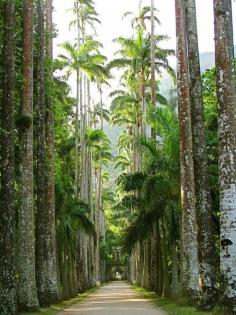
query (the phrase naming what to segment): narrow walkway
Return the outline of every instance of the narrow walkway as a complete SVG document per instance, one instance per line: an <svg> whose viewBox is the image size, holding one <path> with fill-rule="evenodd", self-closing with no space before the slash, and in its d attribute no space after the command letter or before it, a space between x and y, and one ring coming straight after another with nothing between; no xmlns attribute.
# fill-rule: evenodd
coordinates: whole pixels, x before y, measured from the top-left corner
<svg viewBox="0 0 236 315"><path fill-rule="evenodd" d="M127 284L124 282L114 282L102 287L93 294L80 303L76 304L62 312L58 313L58 315L164 315L165 313L157 308L154 304L144 299L137 293Z"/></svg>

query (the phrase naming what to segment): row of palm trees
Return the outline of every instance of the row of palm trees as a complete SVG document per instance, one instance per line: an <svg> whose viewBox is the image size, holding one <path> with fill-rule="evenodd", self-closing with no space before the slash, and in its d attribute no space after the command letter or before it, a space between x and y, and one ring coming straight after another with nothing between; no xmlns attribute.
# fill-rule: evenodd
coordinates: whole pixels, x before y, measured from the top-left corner
<svg viewBox="0 0 236 315"><path fill-rule="evenodd" d="M52 0L38 0L34 7L32 0L6 0L0 4L4 17L1 21L4 32L0 31L1 48L4 58L0 58L1 76L4 84L0 87L1 104L0 181L0 314L16 314L17 310L36 310L42 305L47 305L62 298L67 299L107 279L106 268L111 257L105 253L106 241L106 222L104 207L110 207L115 195L103 186L107 179L105 168L112 159L110 142L104 131L104 120L109 119L112 124L124 127L118 141L119 155L116 160L116 167L124 172L117 179L116 195L120 198L113 208L113 214L124 229L123 245L130 252L129 265L129 280L149 289L153 289L160 295L177 297L181 294L188 298L198 301L198 308L209 309L216 304L219 292L225 314L235 314L235 181L236 175L235 142L235 75L233 59L233 40L231 0L214 0L216 49L216 87L219 109L218 117L219 147L219 185L212 185L212 177L216 175L208 166L210 152L215 151L215 145L209 144L209 129L205 130L204 107L197 38L196 9L194 0L176 0L177 76L169 64L168 57L174 55L174 51L160 47L166 36L155 34L155 26L158 22L153 0L151 6L141 7L138 16L131 19L134 32L132 37L121 37L115 40L120 46L118 57L107 64L106 58L101 52L102 46L94 35L94 26L99 20L92 0L75 0L73 10L75 20L71 22L71 27L75 27L77 36L74 43L65 42L62 47L64 53L53 63L53 47ZM119 89L112 92L111 116L103 106L103 87L107 82L114 68L122 70ZM168 100L160 92L159 81L164 70L178 83L178 115L175 96ZM76 99L71 98L66 80L73 71L76 75ZM214 210L218 215L218 205L215 200L219 193L221 215L219 236L216 231ZM94 104L91 93L96 87L99 98L98 104ZM63 70L60 77L53 77L53 70ZM205 84L210 82L206 73ZM124 17L132 16L128 11Z"/></svg>
<svg viewBox="0 0 236 315"><path fill-rule="evenodd" d="M38 309L39 303L46 304L59 299L59 291L57 279L55 225L55 209L53 153L54 149L53 138L53 110L51 98L48 92L49 85L44 84L52 78L52 1L38 1L36 18L37 30L37 38L33 38L34 26L33 18L34 6L32 1L27 0L22 3L18 1L4 1L1 5L1 9L4 14L3 24L4 28L3 39L3 51L4 59L1 64L3 82L1 108L1 248L1 292L0 296L1 314L15 314L17 309ZM33 60L34 44L38 47L37 61L35 72ZM33 134L37 129L37 135L35 157L33 150L34 143ZM15 32L22 35L22 46L16 48L21 38L15 38ZM37 198L35 203L36 213L36 219L34 209L34 186L37 191ZM33 73L36 77L36 89L33 95ZM37 128L33 126L34 112L37 118ZM44 66L46 60L50 65L46 74ZM35 167L35 187L34 185L33 171ZM48 33L47 44L45 40L45 32ZM18 12L23 12L23 17L18 16ZM18 67L22 58L22 67ZM19 103L19 95L23 97ZM47 13L44 13L44 6ZM15 119L16 112L18 117Z"/></svg>
<svg viewBox="0 0 236 315"><path fill-rule="evenodd" d="M75 127L75 195L88 204L93 208L93 194L95 194L95 214L91 213L90 219L95 223L96 239L87 236L83 233L79 236L78 245L80 248L80 271L81 275L85 275L83 288L90 287L100 283L101 279L100 264L100 242L105 236L105 230L101 230L101 226L104 226L102 211L102 165L112 158L110 152L110 145L108 140L103 131L103 121L106 117L107 111L103 109L102 85L106 84L109 74L105 66L106 58L100 51L102 44L89 35L89 31L94 30L95 24L100 22L94 9L92 1L76 1L74 7L74 11L76 19L73 23L77 28L78 33L76 43L72 44L67 42L62 45L66 55L59 56L63 66L68 70L76 72L77 79L77 83ZM92 110L91 93L91 85L96 85L100 96L98 104ZM90 141L93 131L91 127L101 131L94 140L99 142L91 148ZM97 116L100 121L100 126L97 125ZM87 283L90 277L92 279L91 283ZM92 119L95 113L96 119ZM90 267L88 261L92 262ZM92 180L93 176L95 181Z"/></svg>
<svg viewBox="0 0 236 315"><path fill-rule="evenodd" d="M108 77L107 71L104 65L106 58L100 53L101 45L94 37L91 26L98 20L93 1L75 1L73 10L76 20L71 26L76 25L78 32L76 44L64 43L62 47L66 54L53 62L53 41L54 31L52 19L52 1L37 0L11 1L6 0L0 4L0 9L4 14L4 19L0 19L3 30L0 35L1 48L4 57L0 61L1 77L3 84L0 88L1 104L1 138L0 143L1 151L0 178L1 200L0 209L0 314L15 314L19 311L35 311L58 300L70 298L101 281L101 274L105 281L105 264L100 261L100 245L105 236L105 218L102 203L103 182L107 180L102 169L112 158L110 142L103 130L103 119L107 118L108 113L103 108L102 92L99 104L93 104L90 91L92 85L98 85L99 91ZM71 70L77 72L77 96L76 101L69 96L70 90L66 81ZM54 76L54 70L64 70L60 76Z"/></svg>
<svg viewBox="0 0 236 315"><path fill-rule="evenodd" d="M164 37L153 35L154 16L152 7L150 16L142 13L147 9L140 10L140 15L136 20L136 35L131 38L119 38L121 58L111 62L111 67L122 67L121 90L112 93L113 98L111 110L113 123L125 125L126 129L122 133L119 141L120 147L120 154L117 165L127 172L118 179L118 186L124 196L119 204L122 218L122 209L129 209L130 224L126 225L124 242L126 249L133 250L130 260L130 280L149 288L155 289L159 294L176 296L180 283L182 295L198 300L198 308L209 309L216 305L220 287L222 305L226 314L235 314L235 269L233 265L235 232L234 223L234 198L232 194L235 175L234 139L235 117L234 109L235 99L235 79L233 55L232 20L231 1L214 1L216 49L216 65L219 112L218 116L219 150L219 179L221 223L220 240L216 236L211 198L212 194L209 178L207 143L204 118L202 86L199 58L195 0L176 0L177 71L180 160L180 171L178 165L178 150L176 146L178 135L177 119L175 110L158 92L158 87L153 91L153 77L162 67L173 74L173 70L169 67L167 58L172 52L159 48L156 40ZM144 21L152 17L151 32L146 32ZM222 279L218 275L218 259L217 248L220 244L220 268ZM156 53L151 48L154 40ZM157 101L160 108L156 109ZM151 127L149 134L147 126ZM153 71L154 64L157 69Z"/></svg>

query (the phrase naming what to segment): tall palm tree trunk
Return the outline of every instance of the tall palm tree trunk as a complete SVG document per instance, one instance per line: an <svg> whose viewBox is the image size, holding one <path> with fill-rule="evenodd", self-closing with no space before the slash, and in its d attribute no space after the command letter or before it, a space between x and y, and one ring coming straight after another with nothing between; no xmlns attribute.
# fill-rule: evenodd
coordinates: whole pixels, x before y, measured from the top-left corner
<svg viewBox="0 0 236 315"><path fill-rule="evenodd" d="M21 112L19 120L21 124L21 143L20 188L20 204L18 216L18 240L19 244L18 261L19 282L18 289L18 299L19 309L29 311L37 310L39 306L37 297L35 271L35 253L34 216L33 193L33 0L24 0L23 5L24 22L23 35L23 81L22 104Z"/></svg>
<svg viewBox="0 0 236 315"><path fill-rule="evenodd" d="M162 295L164 298L168 298L170 295L170 282L169 277L168 258L168 252L167 245L166 232L164 218L163 220L162 218L161 223L162 238L161 242L163 257L163 290Z"/></svg>
<svg viewBox="0 0 236 315"><path fill-rule="evenodd" d="M35 203L36 205L36 276L38 296L40 304L44 304L46 290L47 276L47 268L45 258L45 235L44 231L45 225L44 221L45 219L45 204L46 192L45 187L46 183L45 164L45 66L45 54L44 21L44 0L37 0L37 18L38 22L37 37L37 49L38 53L37 58L36 82L35 87L36 93L36 111L37 115L35 130L36 128L36 167L35 171L36 189L37 198Z"/></svg>
<svg viewBox="0 0 236 315"><path fill-rule="evenodd" d="M192 119L193 154L194 163L195 189L198 233L198 256L199 260L200 296L199 307L205 309L210 309L215 304L216 292L216 253L213 224L213 213L211 205L210 187L209 185L208 170L207 151L205 130L203 106L202 88L199 56L196 11L196 7L195 0L185 0L185 9L188 49L188 55L190 78L191 115Z"/></svg>
<svg viewBox="0 0 236 315"><path fill-rule="evenodd" d="M188 66L188 61L186 41L185 20L183 0L176 0L176 26L177 48L177 62L178 102L179 115L180 133L180 152L181 174L181 187L182 217L182 241L183 259L182 263L183 279L183 285L184 293L196 296L198 289L198 254L197 239L196 220L195 197L194 172L193 163L192 138L191 116L190 105L189 79Z"/></svg>
<svg viewBox="0 0 236 315"><path fill-rule="evenodd" d="M0 184L0 254L0 314L5 315L15 315L17 303L16 284L16 219L15 202L14 179L14 169L15 165L14 150L15 143L14 128L14 90L15 70L14 53L15 49L14 36L15 14L15 1L5 1L4 10L4 39L3 58L4 62L3 67L3 96L1 102L1 139L0 137L1 148L0 157L1 155Z"/></svg>
<svg viewBox="0 0 236 315"><path fill-rule="evenodd" d="M217 93L219 109L219 116L218 120L219 126L219 160L220 182L220 198L221 220L221 228L220 237L221 241L220 260L221 271L223 280L222 285L222 298L227 314L235 314L236 312L236 255L236 202L235 198L236 194L236 109L236 83L233 55L233 37L232 14L232 5L230 0L214 0L215 30L216 73L217 75Z"/></svg>
<svg viewBox="0 0 236 315"><path fill-rule="evenodd" d="M76 107L75 126L75 196L78 197L79 175L78 177L79 171L79 165L78 167L79 159L79 116L80 96L80 88L81 84L80 75L81 75L79 69L77 69L76 74ZM80 46L80 32L81 34L80 27L79 16L78 12L79 8L78 7L78 3L76 3L77 21L77 37L78 50Z"/></svg>
<svg viewBox="0 0 236 315"><path fill-rule="evenodd" d="M161 245L160 225L159 219L156 226L157 240L157 277L156 290L155 290L159 296L162 296L163 290L163 282L164 278L163 273L163 257Z"/></svg>
<svg viewBox="0 0 236 315"><path fill-rule="evenodd" d="M55 201L54 156L54 112L53 103L50 94L51 89L46 90L46 97L45 101L46 105L45 118L45 163L46 175L45 182L45 204L40 206L43 208L37 210L41 212L40 219L41 223L38 216L38 225L40 228L40 253L42 256L40 260L42 264L38 265L40 269L38 273L38 296L41 305L48 305L53 302L59 300L59 288L57 274L56 242L55 221ZM48 82L47 86L51 87L53 79L53 69L52 65L53 59L53 33L52 10L52 0L46 0L45 4L42 2L46 9L46 33L47 31L46 55L49 65L47 78ZM41 23L43 23L43 17Z"/></svg>
<svg viewBox="0 0 236 315"><path fill-rule="evenodd" d="M92 223L93 221L94 223L94 215L93 194L94 189L93 184L93 174L92 159L92 155L89 148L88 149L88 179L88 203L90 207L90 213L89 217ZM96 285L95 274L95 250L94 252L95 244L95 237L96 236L93 235L89 236L89 277L90 287L94 287ZM88 98L88 126L92 128L91 115L91 88L90 90L91 84L89 80L88 82L87 88Z"/></svg>
<svg viewBox="0 0 236 315"><path fill-rule="evenodd" d="M154 4L154 0L151 0L151 101L153 109L155 110L156 105L156 101L155 82L155 26L154 11L155 7ZM156 139L156 132L155 128L152 128L151 131L151 135L153 140L155 141Z"/></svg>
<svg viewBox="0 0 236 315"><path fill-rule="evenodd" d="M101 272L100 261L100 233L101 213L101 205L102 185L102 157L100 152L99 162L99 166L96 171L96 198L95 219L96 236L95 249L95 265L96 281L96 285L100 285L100 276ZM101 85L99 86L100 102L101 130L103 130L103 107L102 90Z"/></svg>
<svg viewBox="0 0 236 315"><path fill-rule="evenodd" d="M76 77L76 105L75 124L75 185L75 196L78 197L78 181L79 183L78 174L78 170L79 152L79 95L80 87L79 89L80 83L80 74L79 70L77 70Z"/></svg>

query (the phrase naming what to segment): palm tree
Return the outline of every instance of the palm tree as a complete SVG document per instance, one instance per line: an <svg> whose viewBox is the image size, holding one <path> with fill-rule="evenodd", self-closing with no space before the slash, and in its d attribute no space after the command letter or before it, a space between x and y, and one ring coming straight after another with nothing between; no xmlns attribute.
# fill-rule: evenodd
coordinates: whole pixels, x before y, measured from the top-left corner
<svg viewBox="0 0 236 315"><path fill-rule="evenodd" d="M55 225L55 201L54 172L54 122L53 105L50 94L53 78L52 67L52 35L53 31L52 20L52 1L45 1L40 0L37 5L38 7L38 45L39 49L38 60L38 78L37 91L38 105L37 112L38 116L37 123L37 176L36 223L36 272L38 296L40 305L49 305L53 302L59 300L59 288L57 276ZM45 75L45 61L47 57L48 72ZM46 29L44 29L44 24L46 14ZM47 33L47 43L45 39Z"/></svg>
<svg viewBox="0 0 236 315"><path fill-rule="evenodd" d="M123 17L124 18L131 16L132 16L131 24L133 28L138 29L142 29L146 30L146 21L151 21L152 24L153 21L159 24L160 24L160 22L158 18L154 15L153 17L152 14L153 12L154 14L156 10L157 11L154 7L154 3L151 3L151 6L147 6L141 7L141 3L140 1L139 7L139 11L137 16L134 16L133 12L131 12L129 11L124 14Z"/></svg>
<svg viewBox="0 0 236 315"><path fill-rule="evenodd" d="M231 0L226 1L216 0L214 2L215 26L215 48L216 56L217 94L219 110L219 115L218 119L219 123L219 155L220 189L221 233L221 241L220 264L223 281L222 286L223 293L222 300L226 314L234 314L236 310L235 308L236 294L235 288L236 284L236 270L234 262L236 258L235 230L236 214L235 203L236 185L236 124L235 113L236 93L233 46L233 38L232 13Z"/></svg>
<svg viewBox="0 0 236 315"><path fill-rule="evenodd" d="M22 98L23 96L21 111L19 119L21 138L21 149L20 200L20 204L18 216L18 240L19 244L18 261L19 262L18 269L19 274L18 297L19 309L31 311L37 310L39 307L36 288L35 267L35 255L34 232L33 177L33 0L24 0L23 5L24 22L23 35L23 87Z"/></svg>
<svg viewBox="0 0 236 315"><path fill-rule="evenodd" d="M89 205L84 203L80 200L75 199L71 199L70 194L73 193L73 189L70 186L67 190L62 204L60 204L57 215L57 239L59 250L60 260L60 274L62 281L62 290L64 299L68 299L75 296L77 293L80 285L77 278L76 267L77 269L76 262L77 238L78 230L83 231L89 234L93 235L95 232L93 223L88 219L86 214L90 212Z"/></svg>
<svg viewBox="0 0 236 315"><path fill-rule="evenodd" d="M186 41L185 19L183 3L182 0L175 0L176 10L176 26L177 48L177 55L178 65L177 72L178 94L178 105L180 129L180 154L181 174L182 218L182 281L184 293L190 295L196 295L198 288L198 255L196 221L195 193L193 159L192 144L192 131L191 122L190 99L189 84L188 61Z"/></svg>
<svg viewBox="0 0 236 315"><path fill-rule="evenodd" d="M140 131L138 126L136 134L139 135L145 136L146 114L146 102L147 98L146 83L150 77L151 55L150 56L151 46L151 39L150 35L146 36L142 28L138 28L136 38L123 38L121 37L115 40L121 45L121 49L118 52L121 57L113 60L109 63L109 68L124 68L124 73L123 77L127 85L132 88L132 98L138 96L141 100L139 107L139 110L141 118L139 117L139 113L137 113L137 124L140 120ZM155 36L154 40L155 46L155 70L159 75L163 69L164 69L174 77L174 71L169 65L167 57L173 54L173 50L162 49L157 45L168 37L160 35L159 36ZM142 160L140 156L138 166L141 169Z"/></svg>
<svg viewBox="0 0 236 315"><path fill-rule="evenodd" d="M60 55L62 62L63 60L64 66L68 69L68 73L71 73L73 71L81 71L85 73L92 81L97 77L101 77L106 76L107 73L103 66L106 58L98 51L101 46L101 44L90 37L88 37L83 44L81 44L79 48L77 44L73 45L67 42L62 45L67 54L68 55ZM76 149L77 155L76 153L77 159L75 162L75 194L78 195L78 153ZM79 90L77 85L77 102L76 117L78 116L78 104L82 99L82 95ZM75 129L77 142L78 140L78 120L76 119L76 124ZM78 142L75 146L78 147ZM81 84L80 84L80 89L82 88ZM80 83L82 82L80 79Z"/></svg>
<svg viewBox="0 0 236 315"><path fill-rule="evenodd" d="M15 165L14 156L14 148L15 144L14 137L14 90L15 72L14 47L15 5L15 1L6 1L4 4L4 39L3 58L4 62L3 67L3 96L1 102L1 150L0 154L1 158L0 196L1 194L0 209L0 290L0 313L3 315L15 315L17 303L16 282L16 219L15 202L14 179L14 169Z"/></svg>
<svg viewBox="0 0 236 315"><path fill-rule="evenodd" d="M155 142L143 139L139 140L141 146L142 144L145 160L144 169L144 173L124 174L120 175L117 183L125 193L123 199L118 205L119 208L123 208L130 213L128 223L125 229L125 237L124 244L129 250L133 248L133 254L139 247L139 259L138 271L139 277L136 276L136 280L146 288L150 287L161 295L167 296L170 294L169 269L166 257L171 256L172 264L172 283L171 290L173 295L178 288L178 261L176 261L178 244L178 237L175 232L178 225L178 220L175 212L178 208L179 200L179 174L178 143L177 139L178 131L178 125L176 113L168 107L156 109L156 110L148 120L152 121L151 127L158 129L163 140L161 145L157 148ZM167 249L171 247L171 252Z"/></svg>
<svg viewBox="0 0 236 315"><path fill-rule="evenodd" d="M101 223L100 217L102 209L102 165L106 166L108 162L112 160L110 141L102 129L87 129L86 134L86 144L90 149L94 168L95 178L95 228L96 232L95 253L95 274L96 284L100 286L100 278L101 274L100 263L100 221Z"/></svg>
<svg viewBox="0 0 236 315"><path fill-rule="evenodd" d="M187 33L188 53L190 80L190 93L192 129L193 151L195 186L196 207L197 215L198 237L198 248L200 287L199 286L200 294L199 308L208 309L213 307L215 303L216 293L216 263L213 215L211 204L211 199L208 172L208 162L205 129L203 107L202 87L201 78L198 44L198 38L196 16L196 9L195 0L185 0L186 26Z"/></svg>

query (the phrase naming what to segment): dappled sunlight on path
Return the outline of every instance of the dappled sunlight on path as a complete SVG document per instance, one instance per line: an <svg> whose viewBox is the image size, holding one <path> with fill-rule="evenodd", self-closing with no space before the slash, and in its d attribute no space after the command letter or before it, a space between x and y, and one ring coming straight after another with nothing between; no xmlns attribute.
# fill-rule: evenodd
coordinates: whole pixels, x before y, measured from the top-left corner
<svg viewBox="0 0 236 315"><path fill-rule="evenodd" d="M61 312L57 315L123 315L164 315L165 313L161 311L152 303L144 299L137 293L127 284L124 282L113 282L101 288L96 292L82 302L75 305Z"/></svg>

